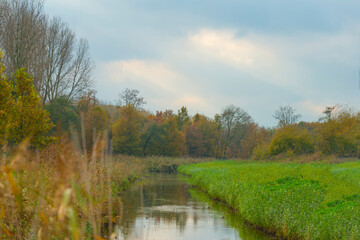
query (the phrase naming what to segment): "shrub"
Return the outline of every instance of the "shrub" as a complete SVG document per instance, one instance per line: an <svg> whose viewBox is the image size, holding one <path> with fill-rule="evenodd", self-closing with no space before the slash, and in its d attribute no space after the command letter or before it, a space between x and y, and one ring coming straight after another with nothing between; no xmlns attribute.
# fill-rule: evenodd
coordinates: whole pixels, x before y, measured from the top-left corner
<svg viewBox="0 0 360 240"><path fill-rule="evenodd" d="M313 142L308 130L300 128L296 125L290 125L279 129L275 134L271 141L269 148L270 154L271 156L277 155L281 153L290 153L296 155L306 154L313 153L315 149Z"/></svg>
<svg viewBox="0 0 360 240"><path fill-rule="evenodd" d="M354 114L351 110L342 110L334 116L319 126L317 130L318 143L319 150L328 155L332 154L344 157L355 157L358 153L359 148L360 132L360 119L359 115Z"/></svg>

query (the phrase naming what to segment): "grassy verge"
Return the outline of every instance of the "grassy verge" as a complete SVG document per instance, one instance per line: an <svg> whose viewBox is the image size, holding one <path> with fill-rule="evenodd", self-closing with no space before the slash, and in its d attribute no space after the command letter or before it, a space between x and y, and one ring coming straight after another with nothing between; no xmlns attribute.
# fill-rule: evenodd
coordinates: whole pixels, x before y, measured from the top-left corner
<svg viewBox="0 0 360 240"><path fill-rule="evenodd" d="M9 156L1 154L0 165L0 239L94 239L98 240L111 238L114 226L120 218L124 210L118 194L125 190L133 182L137 179L145 177L149 169L159 171L176 169L178 165L204 161L204 159L141 158L122 156L109 156L104 154L106 143L98 142L92 154L88 156L79 153L72 144L64 144L54 145L40 152L31 152L24 146Z"/></svg>
<svg viewBox="0 0 360 240"><path fill-rule="evenodd" d="M285 163L261 163L226 161L219 161L179 167L179 171L190 176L190 182L208 193L211 197L225 202L237 211L241 216L254 225L261 227L282 237L302 239L359 239L360 233L360 162L353 162L338 164L315 163L309 164Z"/></svg>

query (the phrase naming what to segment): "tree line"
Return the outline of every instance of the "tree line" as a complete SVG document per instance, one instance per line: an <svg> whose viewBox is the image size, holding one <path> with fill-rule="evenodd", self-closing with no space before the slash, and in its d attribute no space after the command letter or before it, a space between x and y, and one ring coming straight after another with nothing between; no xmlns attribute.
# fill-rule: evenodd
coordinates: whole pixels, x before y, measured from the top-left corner
<svg viewBox="0 0 360 240"><path fill-rule="evenodd" d="M221 158L240 158L267 159L278 156L289 156L311 154L318 152L324 155L335 155L343 157L359 157L360 125L360 113L347 108L331 107L326 108L322 117L316 122L309 122L299 121L301 117L294 108L288 105L282 106L275 112L273 117L279 122L275 128L266 128L259 126L245 110L232 105L226 107L218 114L211 118L199 113L190 116L186 107L182 107L176 112L170 110L151 112L144 109L145 101L137 89L126 89L120 94L116 104L105 104L98 100L95 91L89 91L82 95L76 100L72 100L64 96L59 97L50 102L43 105L40 101L41 97L34 86L32 78L22 69L18 70L15 78L10 80L4 75L5 67L1 64L0 81L0 120L0 145L16 145L28 140L34 148L41 147L65 137L72 138L85 152L90 152L96 147L95 143L100 139L106 137L110 143L108 147L110 153L139 156L179 156Z"/></svg>

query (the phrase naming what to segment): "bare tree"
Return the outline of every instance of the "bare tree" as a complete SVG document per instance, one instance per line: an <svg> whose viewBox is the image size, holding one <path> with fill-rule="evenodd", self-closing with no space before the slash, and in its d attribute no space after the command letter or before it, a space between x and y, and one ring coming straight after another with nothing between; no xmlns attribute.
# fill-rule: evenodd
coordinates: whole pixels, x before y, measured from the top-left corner
<svg viewBox="0 0 360 240"><path fill-rule="evenodd" d="M239 144L242 138L243 133L245 132L245 128L253 121L251 117L247 112L240 108L233 105L228 105L223 111L220 116L220 123L222 127L222 153L225 158L227 149L231 141L237 136Z"/></svg>
<svg viewBox="0 0 360 240"><path fill-rule="evenodd" d="M59 97L64 96L69 99L75 99L92 87L93 83L92 75L94 66L89 55L89 49L88 42L84 39L76 40L75 33L70 30L69 27L58 18L49 19L44 11L42 2L35 0L1 0L0 9L0 47L4 52L4 58L7 69L8 76L12 76L17 69L25 67L30 74L34 77L34 83L41 96L43 102L50 102Z"/></svg>
<svg viewBox="0 0 360 240"><path fill-rule="evenodd" d="M43 6L41 2L33 0L3 0L1 9L0 20L1 24L0 31L0 46L4 52L4 61L7 67L7 75L10 77L20 68L26 67L28 72L33 76L35 80L34 82L37 88L39 87L43 72L43 60L40 56L44 56L44 36L46 25L46 16L44 15Z"/></svg>
<svg viewBox="0 0 360 240"><path fill-rule="evenodd" d="M337 106L326 106L325 111L324 109L323 113L325 116L320 117L319 121L325 121L325 122L329 121L333 118L336 113L341 107Z"/></svg>
<svg viewBox="0 0 360 240"><path fill-rule="evenodd" d="M91 77L93 68L93 64L88 54L89 50L87 41L83 38L76 44L75 34L69 29L67 25L58 18L53 18L49 23L46 34L46 68L45 77L40 91L44 102L50 102L61 96L65 96L69 99L73 99L80 95L91 87L93 83Z"/></svg>
<svg viewBox="0 0 360 240"><path fill-rule="evenodd" d="M119 98L118 103L120 106L132 106L137 109L141 109L144 104L146 104L146 102L143 97L140 97L139 95L139 91L135 89L130 89L126 88L123 92L119 94Z"/></svg>
<svg viewBox="0 0 360 240"><path fill-rule="evenodd" d="M284 106L280 106L280 108L276 111L275 112L273 117L277 120L278 120L278 126L281 127L297 123L302 116L300 115L302 114L296 114L296 110L292 107L290 105L286 105Z"/></svg>

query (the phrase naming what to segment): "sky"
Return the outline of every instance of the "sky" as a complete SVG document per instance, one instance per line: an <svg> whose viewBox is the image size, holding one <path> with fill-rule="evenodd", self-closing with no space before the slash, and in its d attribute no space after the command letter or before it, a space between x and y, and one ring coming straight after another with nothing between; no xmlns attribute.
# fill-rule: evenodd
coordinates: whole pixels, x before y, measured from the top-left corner
<svg viewBox="0 0 360 240"><path fill-rule="evenodd" d="M67 23L79 38L86 38L89 42L91 55L96 65L94 74L98 98L104 101L115 103L119 94L126 88L137 89L147 102L145 108L151 111L171 109L175 112L183 106L187 107L191 115L201 113L211 117L220 112L228 105L232 104L246 110L258 124L268 127L275 126L274 112L281 106L290 105L296 109L304 121L317 121L326 107L339 104L357 108L360 102L359 72L360 60L360 1L356 0L341 1L335 0L206 0L184 0L180 1L160 0L46 0L45 10L52 16L57 16Z"/></svg>

